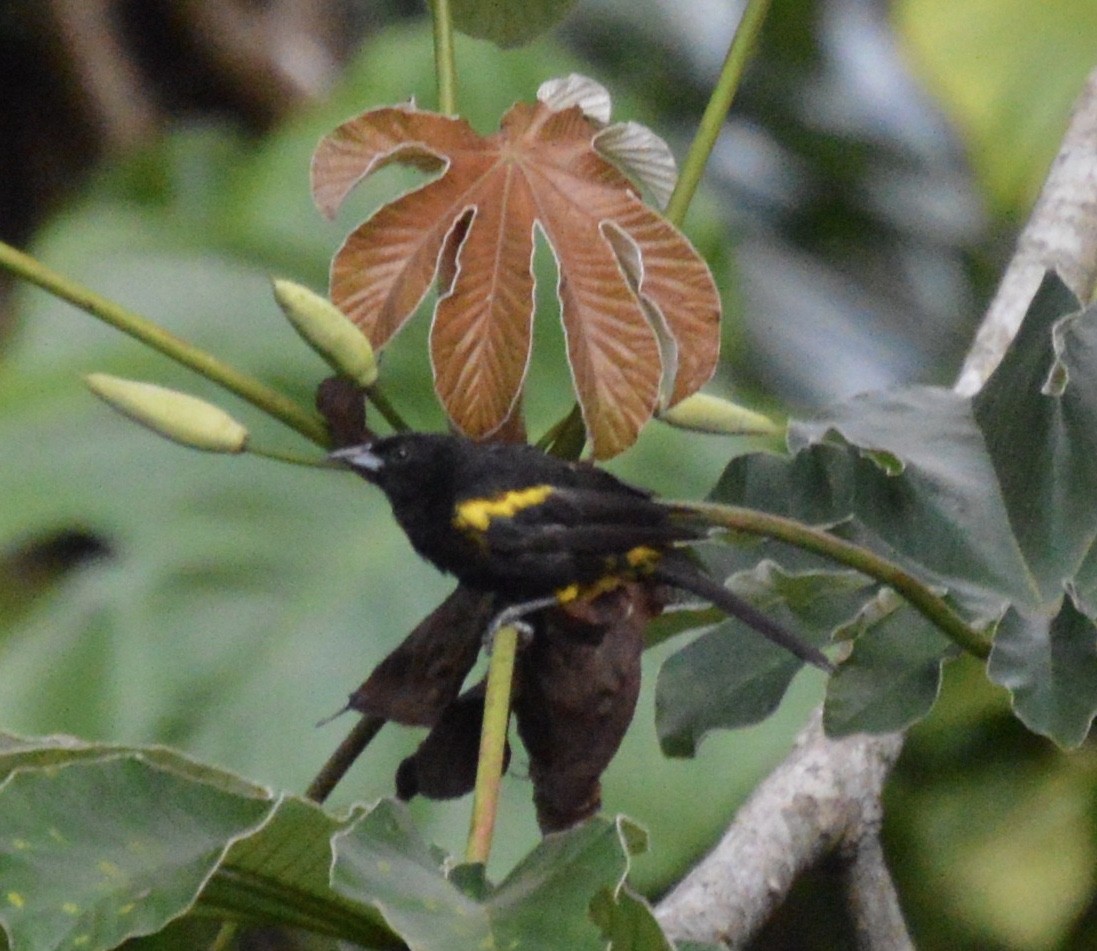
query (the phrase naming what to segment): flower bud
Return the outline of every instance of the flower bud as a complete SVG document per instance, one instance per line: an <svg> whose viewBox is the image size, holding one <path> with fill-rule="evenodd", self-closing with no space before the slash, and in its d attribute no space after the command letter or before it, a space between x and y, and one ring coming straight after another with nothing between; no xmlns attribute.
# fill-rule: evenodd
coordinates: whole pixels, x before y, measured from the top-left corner
<svg viewBox="0 0 1097 951"><path fill-rule="evenodd" d="M102 373L93 373L84 378L91 391L118 412L171 440L189 447L211 452L238 453L244 451L248 440L248 430L240 423L218 407L194 396L153 384L129 380Z"/></svg>
<svg viewBox="0 0 1097 951"><path fill-rule="evenodd" d="M783 427L765 415L752 411L722 398L702 393L695 393L662 412L659 417L663 421L678 428L723 435L773 435L781 432Z"/></svg>
<svg viewBox="0 0 1097 951"><path fill-rule="evenodd" d="M301 338L334 369L363 387L370 387L377 380L378 370L372 346L364 334L336 307L324 297L297 283L276 277L273 282L275 299Z"/></svg>

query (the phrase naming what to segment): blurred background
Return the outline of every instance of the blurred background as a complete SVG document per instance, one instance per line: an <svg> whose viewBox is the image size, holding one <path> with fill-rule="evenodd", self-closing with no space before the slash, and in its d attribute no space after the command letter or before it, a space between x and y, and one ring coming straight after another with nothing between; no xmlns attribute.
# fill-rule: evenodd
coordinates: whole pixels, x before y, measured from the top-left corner
<svg viewBox="0 0 1097 951"><path fill-rule="evenodd" d="M412 556L380 498L349 478L246 458L210 458L166 444L113 416L82 389L80 375L100 369L205 394L247 421L264 444L298 450L294 440L229 397L45 294L0 280L0 727L17 732L170 744L280 789L301 790L349 727L348 718L314 729L450 587ZM777 414L802 415L869 388L951 381L1054 153L1073 99L1097 60L1097 5L1090 0L777 0L686 229L712 266L725 299L724 359L713 389ZM308 403L325 370L282 321L268 293L271 272L323 289L329 259L350 226L418 178L388 169L366 184L334 223L321 221L308 196L308 159L319 136L362 109L409 99L434 107L432 48L422 3L387 0L0 0L0 237ZM951 666L938 708L915 730L889 788L886 842L919 948L1078 949L1097 947L1097 761L1089 748L1068 756L1022 731L973 663ZM617 118L647 122L683 157L742 7L732 0L581 0L562 26L520 51L464 39L458 44L459 105L479 131L490 132L505 109L550 77L583 71L611 89ZM628 740L604 780L606 810L631 814L653 832L635 882L654 898L704 849L738 803L783 753L823 686L802 673L777 714L759 727L709 737L695 761L662 759L652 728L651 684L666 647L647 657L647 687ZM748 441L691 437L655 425L613 469L668 495L701 497L733 454L761 447ZM805 882L758 948L848 948L833 872L822 868ZM529 385L533 433L569 405L548 250L541 248L537 351ZM416 319L385 359L386 387L418 428L440 428L425 355L426 319ZM394 766L420 739L414 731L388 727L334 796L337 807L391 793ZM492 873L499 878L536 839L521 755L512 769ZM469 813L467 802L416 807L430 837L459 853Z"/></svg>

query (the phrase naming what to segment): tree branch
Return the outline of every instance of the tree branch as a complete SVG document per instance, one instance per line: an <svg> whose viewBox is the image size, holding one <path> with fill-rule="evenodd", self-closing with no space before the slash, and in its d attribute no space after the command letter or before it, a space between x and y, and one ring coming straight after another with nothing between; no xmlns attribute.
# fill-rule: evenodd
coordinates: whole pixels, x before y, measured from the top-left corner
<svg viewBox="0 0 1097 951"><path fill-rule="evenodd" d="M847 880L850 915L853 921L858 949L868 951L913 951L914 946L908 934L896 891L885 860L877 828L862 835L848 869Z"/></svg>
<svg viewBox="0 0 1097 951"><path fill-rule="evenodd" d="M856 907L871 903L877 894L891 894L900 928L901 918L876 836L882 815L880 796L883 783L902 746L902 735L870 736L862 735L836 740L824 736L818 710L798 737L793 751L750 796L715 849L657 906L656 916L671 939L710 942L738 949L757 931L784 899L797 876L837 848L848 851L858 885ZM864 842L873 849L863 864L859 853ZM865 948L883 948L882 944L864 944ZM867 922L875 920L865 915L857 916Z"/></svg>
<svg viewBox="0 0 1097 951"><path fill-rule="evenodd" d="M1016 333L1046 270L1055 270L1082 302L1089 302L1097 286L1097 68L1090 75L1076 103L1061 146L1028 221L1020 235L1016 249L980 327L953 389L962 395L974 395L992 373Z"/></svg>

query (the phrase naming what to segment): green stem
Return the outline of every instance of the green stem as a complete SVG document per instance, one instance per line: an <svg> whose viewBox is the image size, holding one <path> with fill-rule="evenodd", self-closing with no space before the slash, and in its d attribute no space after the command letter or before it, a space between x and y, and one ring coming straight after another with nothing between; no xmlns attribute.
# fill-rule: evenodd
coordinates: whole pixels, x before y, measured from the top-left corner
<svg viewBox="0 0 1097 951"><path fill-rule="evenodd" d="M571 460L579 459L585 444L586 436L581 410L576 403L569 412L549 429L536 443L537 447L556 456Z"/></svg>
<svg viewBox="0 0 1097 951"><path fill-rule="evenodd" d="M734 531L773 538L824 556L861 572L893 588L958 646L974 656L985 659L989 656L991 644L988 638L968 626L948 604L900 566L881 557L866 549L821 530L810 527L794 520L734 506L704 503L678 502L674 504L698 513L712 523Z"/></svg>
<svg viewBox="0 0 1097 951"><path fill-rule="evenodd" d="M512 624L499 629L494 638L485 695L483 723L470 830L466 853L466 862L486 865L490 852L499 797L509 719L512 681L519 633Z"/></svg>
<svg viewBox="0 0 1097 951"><path fill-rule="evenodd" d="M291 399L135 313L56 272L11 246L0 241L0 266L123 332L230 391L325 449L329 441L325 424L318 414L307 411Z"/></svg>
<svg viewBox="0 0 1097 951"><path fill-rule="evenodd" d="M226 921L221 926L218 932L210 946L209 951L228 951L232 944L238 932L239 923L234 921Z"/></svg>
<svg viewBox="0 0 1097 951"><path fill-rule="evenodd" d="M664 214L676 226L681 226L691 201L700 182L704 168L719 136L770 4L770 0L749 0L732 40L720 74L684 163L675 188Z"/></svg>
<svg viewBox="0 0 1097 951"><path fill-rule="evenodd" d="M403 418L381 390L378 384L366 388L366 397L395 431L404 432L410 428Z"/></svg>
<svg viewBox="0 0 1097 951"><path fill-rule="evenodd" d="M438 91L438 112L451 116L457 115L456 74L453 25L449 0L431 0L433 16L433 26L435 61Z"/></svg>
<svg viewBox="0 0 1097 951"><path fill-rule="evenodd" d="M345 468L323 456L315 457L305 456L294 453L284 452L280 450L269 449L249 444L244 448L243 452L277 462L305 467L327 469L341 469Z"/></svg>

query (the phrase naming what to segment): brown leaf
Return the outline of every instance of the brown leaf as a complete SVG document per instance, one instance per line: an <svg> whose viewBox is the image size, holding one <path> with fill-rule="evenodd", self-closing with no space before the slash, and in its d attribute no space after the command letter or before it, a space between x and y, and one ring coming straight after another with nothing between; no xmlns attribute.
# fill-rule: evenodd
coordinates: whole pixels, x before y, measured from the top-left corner
<svg viewBox="0 0 1097 951"><path fill-rule="evenodd" d="M442 289L431 332L431 355L437 393L455 426L472 437L490 436L515 414L530 358L534 292L532 265L535 227L543 231L556 257L569 360L584 419L598 457L608 457L629 446L660 403L675 402L699 388L713 372L718 350L719 298L707 267L686 239L659 214L643 204L631 182L594 148L602 126L574 106L557 111L542 103L518 103L503 118L499 132L481 138L463 121L405 106L371 110L343 124L320 143L313 160L313 192L319 208L331 216L358 180L392 161L443 172L438 178L382 207L350 235L332 262L332 298L380 349L402 327L442 269ZM675 358L667 365L668 392L661 394L665 353Z"/></svg>
<svg viewBox="0 0 1097 951"><path fill-rule="evenodd" d="M333 448L341 448L360 444L373 436L366 423L364 391L358 384L344 377L334 376L325 379L318 385L315 397L316 408L325 419Z"/></svg>
<svg viewBox="0 0 1097 951"><path fill-rule="evenodd" d="M434 726L442 713L457 697L463 682L478 656L493 609L491 597L459 585L448 598L414 629L403 642L381 661L362 685L349 696L348 708L367 715L379 716L405 725Z"/></svg>
<svg viewBox="0 0 1097 951"><path fill-rule="evenodd" d="M595 813L601 804L600 777L616 752L632 718L639 690L645 626L665 605L665 591L649 584L632 583L603 595L598 599L547 612L532 641L518 655L514 707L519 733L527 750L539 825L544 833L565 829Z"/></svg>
<svg viewBox="0 0 1097 951"><path fill-rule="evenodd" d="M399 764L395 779L397 797L406 802L418 794L430 799L453 799L472 791L475 785L483 720L485 685L482 681L464 693L443 710L436 724L414 753ZM504 749L503 772L508 768L511 756L510 745L506 742Z"/></svg>

